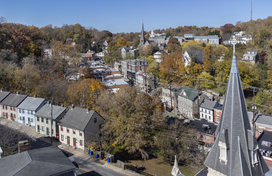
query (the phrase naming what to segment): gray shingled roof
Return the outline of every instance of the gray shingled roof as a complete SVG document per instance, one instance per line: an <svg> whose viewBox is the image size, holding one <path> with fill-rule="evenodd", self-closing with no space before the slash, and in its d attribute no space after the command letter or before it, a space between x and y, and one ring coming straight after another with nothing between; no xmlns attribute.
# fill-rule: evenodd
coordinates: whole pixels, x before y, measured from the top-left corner
<svg viewBox="0 0 272 176"><path fill-rule="evenodd" d="M41 104L43 102L44 102L45 99L42 98L28 97L18 106L18 109L23 109L35 111Z"/></svg>
<svg viewBox="0 0 272 176"><path fill-rule="evenodd" d="M95 117L101 117L98 113L92 110L90 110L87 114L87 109L80 108L78 107L74 107L72 110L70 106L69 109L66 113L64 117L60 120L59 125L61 125L72 128L77 129L83 131L86 127L91 119Z"/></svg>
<svg viewBox="0 0 272 176"><path fill-rule="evenodd" d="M212 148L204 163L207 166L225 175L230 176L253 176L262 175L270 170L265 163L263 157L257 152L258 157L257 158L259 162L258 165L252 165L252 157L251 153L257 143L248 118L247 110L244 96L239 73L235 54L235 50L234 50L231 68L226 93L225 99L222 112L222 116L219 124L216 131L215 136L216 138ZM219 160L220 150L219 141L225 144L227 148L227 163L221 161Z"/></svg>
<svg viewBox="0 0 272 176"><path fill-rule="evenodd" d="M0 102L2 102L10 93L11 92L1 91L0 92Z"/></svg>
<svg viewBox="0 0 272 176"><path fill-rule="evenodd" d="M39 149L31 150L20 153L13 155L8 156L0 159L0 175L7 176L45 176L59 174L59 173L72 171L76 168L71 161L65 156L61 150L54 146L46 147Z"/></svg>
<svg viewBox="0 0 272 176"><path fill-rule="evenodd" d="M189 99L193 101L198 97L198 91L194 89L190 88L186 86L184 86L182 90L179 92L179 96L181 96ZM187 96L185 96L181 95L181 94L184 90Z"/></svg>
<svg viewBox="0 0 272 176"><path fill-rule="evenodd" d="M264 124L268 125L272 125L272 116L263 114L257 114L255 118L256 118L255 123Z"/></svg>
<svg viewBox="0 0 272 176"><path fill-rule="evenodd" d="M200 105L200 107L206 108L212 110L215 108L216 102L214 101L209 100L204 98Z"/></svg>
<svg viewBox="0 0 272 176"><path fill-rule="evenodd" d="M6 105L11 106L18 107L23 100L28 96L26 95L24 95L11 93L1 102L2 105Z"/></svg>
<svg viewBox="0 0 272 176"><path fill-rule="evenodd" d="M51 105L47 104L45 105L40 109L39 109L35 115L36 116L44 118L46 118L50 119L51 117ZM66 112L66 108L64 107L53 105L53 118L54 120L58 118L65 110Z"/></svg>

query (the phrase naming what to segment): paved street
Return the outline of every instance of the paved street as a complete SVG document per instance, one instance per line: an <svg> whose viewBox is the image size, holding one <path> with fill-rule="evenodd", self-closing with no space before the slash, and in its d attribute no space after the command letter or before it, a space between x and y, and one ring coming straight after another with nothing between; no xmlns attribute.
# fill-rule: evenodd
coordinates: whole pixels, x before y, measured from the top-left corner
<svg viewBox="0 0 272 176"><path fill-rule="evenodd" d="M140 174L133 173L127 170L124 170L111 164L102 162L85 153L83 153L83 151L79 149L74 149L73 147L65 145L54 139L53 141L53 145L57 145L60 149L64 151L64 152L75 165L78 166L77 171L76 171L78 175L83 176L125 176L127 175L132 176L136 176ZM33 141L30 145L34 148L39 148L46 147L51 145L51 138L47 137L44 136L36 132L34 127L33 126L29 126L13 121L8 120L6 119L0 118L0 124L4 125L25 134L30 137L31 137Z"/></svg>

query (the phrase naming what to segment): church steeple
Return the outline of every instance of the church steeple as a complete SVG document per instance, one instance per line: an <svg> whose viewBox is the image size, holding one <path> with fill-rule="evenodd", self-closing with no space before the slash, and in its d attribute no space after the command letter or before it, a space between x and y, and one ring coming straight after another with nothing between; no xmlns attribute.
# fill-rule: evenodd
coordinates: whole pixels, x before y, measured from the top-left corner
<svg viewBox="0 0 272 176"><path fill-rule="evenodd" d="M140 44L142 44L142 46L145 42L144 33L144 24L142 22L142 29L141 33Z"/></svg>
<svg viewBox="0 0 272 176"><path fill-rule="evenodd" d="M269 170L263 158L258 149L257 143L248 118L246 105L242 87L238 68L236 59L235 50L235 44L238 42L233 38L233 56L231 68L227 87L225 99L222 112L222 116L219 124L216 131L215 136L216 138L212 148L204 163L208 167L209 175L213 175L220 174L228 176L260 176L265 174Z"/></svg>

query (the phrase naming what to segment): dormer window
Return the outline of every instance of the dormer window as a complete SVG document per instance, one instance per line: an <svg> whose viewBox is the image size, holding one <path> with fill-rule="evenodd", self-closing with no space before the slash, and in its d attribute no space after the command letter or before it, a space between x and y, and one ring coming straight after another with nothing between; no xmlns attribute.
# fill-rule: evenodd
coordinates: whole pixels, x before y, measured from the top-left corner
<svg viewBox="0 0 272 176"><path fill-rule="evenodd" d="M226 143L219 141L218 145L220 149L220 153L219 157L220 161L225 162L223 163L227 164L227 148Z"/></svg>

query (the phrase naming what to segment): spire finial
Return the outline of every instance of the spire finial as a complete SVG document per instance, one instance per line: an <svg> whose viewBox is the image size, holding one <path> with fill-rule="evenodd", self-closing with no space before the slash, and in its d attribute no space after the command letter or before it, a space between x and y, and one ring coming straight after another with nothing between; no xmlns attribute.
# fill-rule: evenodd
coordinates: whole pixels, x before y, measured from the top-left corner
<svg viewBox="0 0 272 176"><path fill-rule="evenodd" d="M233 55L231 69L230 73L239 73L236 59L235 48L236 43L237 45L237 41L234 35L232 39L231 38L231 43L233 46Z"/></svg>

